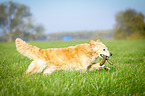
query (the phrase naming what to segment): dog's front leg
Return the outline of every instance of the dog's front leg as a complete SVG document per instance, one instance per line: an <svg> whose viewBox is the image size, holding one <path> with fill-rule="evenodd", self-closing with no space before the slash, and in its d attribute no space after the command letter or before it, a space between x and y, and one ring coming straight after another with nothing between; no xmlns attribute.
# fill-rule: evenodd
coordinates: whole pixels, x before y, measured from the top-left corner
<svg viewBox="0 0 145 96"><path fill-rule="evenodd" d="M106 70L110 70L110 68L104 65L104 69Z"/></svg>
<svg viewBox="0 0 145 96"><path fill-rule="evenodd" d="M98 63L91 65L89 68L89 70L101 69L104 68L106 70L110 70L110 68L104 65L100 66L100 63Z"/></svg>
<svg viewBox="0 0 145 96"><path fill-rule="evenodd" d="M88 69L91 70L99 69L103 66L100 66L100 63L95 63L97 64L90 65Z"/></svg>

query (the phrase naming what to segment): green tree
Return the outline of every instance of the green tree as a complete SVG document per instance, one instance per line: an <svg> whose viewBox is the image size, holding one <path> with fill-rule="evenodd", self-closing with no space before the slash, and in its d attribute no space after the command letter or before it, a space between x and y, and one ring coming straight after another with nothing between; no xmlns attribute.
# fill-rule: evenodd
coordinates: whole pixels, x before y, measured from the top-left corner
<svg viewBox="0 0 145 96"><path fill-rule="evenodd" d="M34 36L36 32L34 31L38 29L34 29L36 28L32 22L31 15L32 17L31 11L30 13L30 8L28 6L16 3L9 1L11 2L5 2L0 4L0 31L3 35L4 38L8 41L12 41L17 37L22 37L28 40L30 39L34 39L31 37L36 37Z"/></svg>
<svg viewBox="0 0 145 96"><path fill-rule="evenodd" d="M145 38L145 24L144 20L145 18L143 14L141 13L139 13L132 9L128 9L128 10L121 12L120 12L116 15L116 19L115 32L115 38L118 39L141 39Z"/></svg>

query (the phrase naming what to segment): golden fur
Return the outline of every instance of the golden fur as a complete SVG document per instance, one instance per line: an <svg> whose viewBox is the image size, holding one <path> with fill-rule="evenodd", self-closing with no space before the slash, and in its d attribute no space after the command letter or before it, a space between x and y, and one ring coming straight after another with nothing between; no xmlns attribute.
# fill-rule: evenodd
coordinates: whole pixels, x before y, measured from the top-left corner
<svg viewBox="0 0 145 96"><path fill-rule="evenodd" d="M82 44L74 46L73 46L66 48L54 48L42 49L35 46L30 45L24 41L19 38L17 38L15 42L16 42L16 47L18 52L19 52L23 55L29 58L34 60L29 66L26 72L26 74L29 74L43 72L43 74L49 74L56 70L65 69L63 70L68 69L72 70L74 69L79 70L77 69L82 69L87 70L91 65L90 69L92 70L98 68L96 69L103 67L98 64L94 64L96 58L103 52L102 49L105 48L106 50L105 54L109 54L109 52L104 44L102 44L98 39L96 42L92 40L90 40L90 44Z"/></svg>

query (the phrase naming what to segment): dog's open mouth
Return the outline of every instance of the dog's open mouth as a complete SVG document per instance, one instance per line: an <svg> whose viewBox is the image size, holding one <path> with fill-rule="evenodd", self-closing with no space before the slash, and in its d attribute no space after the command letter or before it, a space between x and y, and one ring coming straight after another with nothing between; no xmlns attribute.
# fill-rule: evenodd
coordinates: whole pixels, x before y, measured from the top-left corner
<svg viewBox="0 0 145 96"><path fill-rule="evenodd" d="M103 65L107 59L107 61L110 65L114 65L113 64L110 60L109 62L109 57L105 55L101 54L100 53L100 57L103 58L102 62L99 64Z"/></svg>
<svg viewBox="0 0 145 96"><path fill-rule="evenodd" d="M105 56L107 61L109 58L108 56L101 54L100 53L100 57L104 58L102 57Z"/></svg>

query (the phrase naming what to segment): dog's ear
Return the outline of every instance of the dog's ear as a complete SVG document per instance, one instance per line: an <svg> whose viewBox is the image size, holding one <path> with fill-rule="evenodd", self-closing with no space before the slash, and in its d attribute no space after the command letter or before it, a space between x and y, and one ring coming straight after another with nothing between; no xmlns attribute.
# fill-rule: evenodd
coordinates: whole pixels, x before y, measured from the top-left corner
<svg viewBox="0 0 145 96"><path fill-rule="evenodd" d="M91 40L90 41L90 45L91 47L95 47L95 41Z"/></svg>
<svg viewBox="0 0 145 96"><path fill-rule="evenodd" d="M96 40L97 44L98 43L102 42L100 40Z"/></svg>

